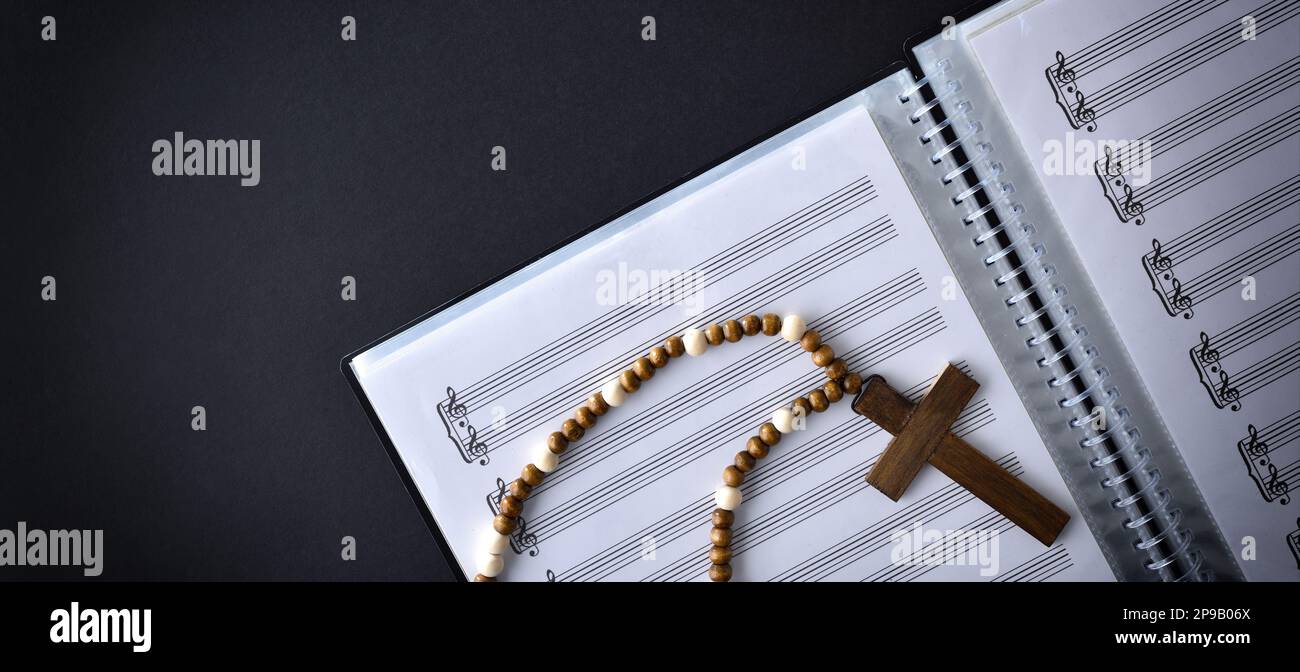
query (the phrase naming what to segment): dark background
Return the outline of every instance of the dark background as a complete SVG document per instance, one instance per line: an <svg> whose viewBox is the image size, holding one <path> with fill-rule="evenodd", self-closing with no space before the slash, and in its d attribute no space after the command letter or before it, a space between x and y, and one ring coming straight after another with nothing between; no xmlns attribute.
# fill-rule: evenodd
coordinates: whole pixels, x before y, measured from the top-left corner
<svg viewBox="0 0 1300 672"><path fill-rule="evenodd" d="M104 579L432 579L450 572L339 369L339 358L466 290L501 274L902 59L904 39L931 32L972 0L817 2L354 2L17 2L0 8L0 219L4 231L0 342L6 357L0 449L0 528L105 529ZM154 177L151 144L179 130L192 139L261 139L261 185L240 188L237 177ZM0 578L80 578L80 569L2 567ZM357 301L341 301L340 280L349 274L357 279ZM57 42L40 41L41 16L57 19ZM507 149L508 172L490 170L492 146ZM190 408L207 408L207 431L191 431ZM41 277L57 279L57 302L41 301ZM357 42L339 39L344 15L357 19ZM358 560L342 561L340 539L356 537ZM657 20L657 41L641 41L641 17Z"/></svg>

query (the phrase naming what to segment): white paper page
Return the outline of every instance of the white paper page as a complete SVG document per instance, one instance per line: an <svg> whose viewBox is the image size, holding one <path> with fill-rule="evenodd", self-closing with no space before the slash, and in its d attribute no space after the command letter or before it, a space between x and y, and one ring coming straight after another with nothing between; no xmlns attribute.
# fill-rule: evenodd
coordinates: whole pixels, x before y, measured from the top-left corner
<svg viewBox="0 0 1300 672"><path fill-rule="evenodd" d="M800 313L857 372L883 374L898 390L920 395L948 360L963 365L983 386L955 427L975 446L1006 465L1074 516L1055 545L1046 548L933 469L925 468L898 504L866 486L863 477L890 437L850 409L850 398L807 420L807 429L786 436L746 479L735 526L735 580L983 580L1110 579L1114 578L988 344L859 97L854 96L533 266L469 302L425 321L353 361L360 382L464 570L470 577L501 492L545 439L598 386L671 333L752 313ZM675 358L561 456L560 467L528 498L503 580L707 580L711 497L726 466L775 409L826 381L798 345L758 334L694 357ZM638 285L637 272L702 270L698 301L611 304L599 293L610 276ZM996 552L973 564L933 564L902 546L918 538L928 532L997 530Z"/></svg>
<svg viewBox="0 0 1300 672"><path fill-rule="evenodd" d="M1291 539L1300 511L1288 490L1300 487L1300 2L1270 0L1228 1L1106 0L1084 3L1048 0L975 33L970 43L1032 161L1039 162L1045 186L1161 413L1248 578L1295 580L1300 553ZM1110 167L1103 144L1111 142Z"/></svg>

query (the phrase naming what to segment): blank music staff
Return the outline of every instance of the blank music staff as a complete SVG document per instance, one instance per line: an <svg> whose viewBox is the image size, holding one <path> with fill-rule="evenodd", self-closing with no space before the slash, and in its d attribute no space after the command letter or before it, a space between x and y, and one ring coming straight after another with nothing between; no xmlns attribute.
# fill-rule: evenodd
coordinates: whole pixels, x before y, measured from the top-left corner
<svg viewBox="0 0 1300 672"><path fill-rule="evenodd" d="M497 372L460 391L448 385L447 398L438 404L438 412L448 430L448 437L465 462L487 465L494 449L541 427L553 417L582 401L592 388L616 373L626 362L669 336L690 327L726 319L758 305L769 305L779 298L804 286L859 255L870 251L898 237L888 216L881 216L856 228L828 244L717 303L704 314L686 319L535 399L507 405L514 410L501 423L481 422L457 429L456 422L476 409L487 412L502 392L512 388ZM778 236L763 235L742 241L727 251L725 272L712 265L700 276L705 284L721 278L739 266L750 266L875 198L875 188L857 183L847 193L842 189L768 229L778 229L784 233ZM652 321L657 314L674 306L653 306L634 301L607 312L609 324L580 328L575 342L560 338L537 351L522 363L511 364L510 370L528 369L534 377L584 356L595 341ZM466 402L467 397L476 397L478 402Z"/></svg>
<svg viewBox="0 0 1300 672"><path fill-rule="evenodd" d="M1195 139L1210 132L1223 123L1248 112L1282 93L1296 94L1295 88L1300 82L1300 56L1296 56L1277 68L1260 75L1243 85L1235 85L1217 97L1142 135L1140 141L1117 146L1103 145L1103 157L1096 162L1094 171L1100 182L1105 196L1121 221L1132 220L1140 225L1143 212L1173 197L1166 194L1136 195L1128 177L1151 168L1158 158ZM1250 90L1252 94L1243 98L1241 89ZM1218 165L1220 171L1235 164ZM1207 179L1217 173L1211 172L1202 179Z"/></svg>
<svg viewBox="0 0 1300 672"><path fill-rule="evenodd" d="M1248 425L1246 435L1237 444L1238 451L1246 463L1249 476L1266 502L1277 502L1282 505L1289 504L1292 496L1290 492L1293 485L1300 487L1300 480L1296 480L1300 472L1300 410L1296 410L1259 430L1253 425Z"/></svg>
<svg viewBox="0 0 1300 672"><path fill-rule="evenodd" d="M1293 225L1253 246L1245 254L1231 254L1219 246L1257 225L1300 203L1300 174L1296 174L1169 241L1152 240L1152 250L1143 256L1141 262L1165 313L1190 319L1195 313L1195 306L1238 285L1245 276L1254 275L1296 254L1300 247L1300 233Z"/></svg>
<svg viewBox="0 0 1300 672"><path fill-rule="evenodd" d="M1300 291L1213 336L1200 332L1200 342L1188 350L1199 379L1216 407L1239 411L1246 396L1266 390L1273 384L1300 369L1300 340L1286 344L1274 352L1266 348L1263 354L1253 346L1264 343L1271 334L1289 330L1300 321ZM1277 390L1277 394L1295 394L1288 390Z"/></svg>
<svg viewBox="0 0 1300 672"><path fill-rule="evenodd" d="M1300 105L1297 105L1230 139L1154 179L1151 184L1138 188L1131 187L1126 176L1119 176L1105 182L1107 195L1120 221L1142 225L1150 211L1277 144L1281 143L1300 133Z"/></svg>
<svg viewBox="0 0 1300 672"><path fill-rule="evenodd" d="M1044 70L1056 102L1072 128L1096 132L1100 118L1152 92L1249 41L1242 39L1242 26L1238 17L1226 22L1132 71L1103 84L1081 81L1103 66L1131 53L1162 36L1220 6L1224 2L1172 2L1068 56L1057 50L1054 62ZM1255 19L1256 38L1300 15L1300 4L1290 0L1272 0L1258 6L1248 14Z"/></svg>

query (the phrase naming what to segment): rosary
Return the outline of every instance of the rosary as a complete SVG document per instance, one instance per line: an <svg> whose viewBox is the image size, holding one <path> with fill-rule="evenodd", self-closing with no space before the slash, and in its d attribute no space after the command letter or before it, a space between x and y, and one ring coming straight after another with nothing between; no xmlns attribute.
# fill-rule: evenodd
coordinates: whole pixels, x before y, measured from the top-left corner
<svg viewBox="0 0 1300 672"><path fill-rule="evenodd" d="M560 456L612 408L620 406L658 370L682 355L699 356L714 347L760 333L798 343L829 379L822 386L794 399L789 406L776 410L722 472L722 485L715 491L715 508L711 515L709 579L722 583L732 579L732 528L742 497L741 487L747 474L788 434L802 428L804 417L823 412L847 395L857 395L851 407L894 436L866 477L866 481L896 502L927 461L1045 545L1053 543L1070 516L949 430L978 388L978 383L950 364L917 404L888 386L882 377L873 375L864 380L860 374L848 371L847 364L797 315L780 316L769 313L760 318L753 314L669 337L595 392L547 440L502 497L474 581L493 582L504 568L504 555L528 497L559 464Z"/></svg>

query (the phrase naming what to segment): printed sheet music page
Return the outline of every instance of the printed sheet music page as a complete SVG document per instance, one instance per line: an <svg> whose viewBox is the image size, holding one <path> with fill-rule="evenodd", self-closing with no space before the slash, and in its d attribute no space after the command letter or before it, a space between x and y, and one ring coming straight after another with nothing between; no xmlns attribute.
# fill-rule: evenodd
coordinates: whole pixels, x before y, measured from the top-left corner
<svg viewBox="0 0 1300 672"><path fill-rule="evenodd" d="M1046 548L940 473L927 467L897 504L869 487L863 478L891 437L841 402L781 440L745 481L735 528L735 580L1113 580L1113 575L1004 373L859 96L854 96L358 356L351 366L463 570L470 576L501 493L552 431L594 390L652 346L685 329L754 313L800 313L857 372L883 374L895 388L919 399L947 360L960 365L982 385L953 429L1072 514L1058 543ZM534 490L514 536L504 581L707 580L709 519L722 470L776 408L826 382L798 345L759 335L672 361L562 455L559 468Z"/></svg>
<svg viewBox="0 0 1300 672"><path fill-rule="evenodd" d="M1048 0L976 32L970 43L1031 160L1041 164L1044 185L1177 445L1248 578L1295 580L1300 556L1290 547L1300 511L1293 501L1300 487L1300 157L1300 4L1290 0L1100 0L1084 3Z"/></svg>

